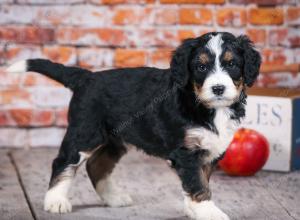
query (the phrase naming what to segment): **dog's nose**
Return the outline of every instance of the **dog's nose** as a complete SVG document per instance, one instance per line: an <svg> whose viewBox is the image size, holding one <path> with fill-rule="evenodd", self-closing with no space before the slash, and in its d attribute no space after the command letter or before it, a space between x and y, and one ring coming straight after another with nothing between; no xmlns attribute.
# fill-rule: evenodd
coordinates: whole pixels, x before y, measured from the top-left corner
<svg viewBox="0 0 300 220"><path fill-rule="evenodd" d="M219 96L223 94L225 90L225 86L223 85L214 85L216 86L212 86L212 90L214 94Z"/></svg>

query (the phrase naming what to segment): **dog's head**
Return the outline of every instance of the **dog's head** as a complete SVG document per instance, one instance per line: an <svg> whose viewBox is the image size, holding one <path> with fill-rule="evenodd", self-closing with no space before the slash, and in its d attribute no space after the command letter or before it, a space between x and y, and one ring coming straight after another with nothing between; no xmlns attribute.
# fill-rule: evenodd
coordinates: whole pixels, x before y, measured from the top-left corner
<svg viewBox="0 0 300 220"><path fill-rule="evenodd" d="M211 108L229 106L238 100L245 86L252 86L258 75L261 62L260 54L255 50L252 43L247 36L242 36L236 37L230 33L222 32L212 32L197 38L185 40L177 49L174 53L171 63L171 69L173 80L184 88L189 85L193 90L198 101Z"/></svg>

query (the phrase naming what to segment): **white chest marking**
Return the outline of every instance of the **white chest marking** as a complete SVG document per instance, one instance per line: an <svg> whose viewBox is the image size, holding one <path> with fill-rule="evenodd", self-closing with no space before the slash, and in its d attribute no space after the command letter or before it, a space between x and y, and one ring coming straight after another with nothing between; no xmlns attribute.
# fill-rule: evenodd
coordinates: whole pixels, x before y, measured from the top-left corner
<svg viewBox="0 0 300 220"><path fill-rule="evenodd" d="M208 150L209 154L207 158L205 158L205 162L210 162L222 155L226 150L231 141L236 130L238 126L238 122L234 120L230 119L231 113L230 109L226 108L220 108L216 110L216 114L214 119L214 123L217 130L218 134L211 131L205 128L201 127L197 127L191 128L186 131L185 140L185 146L192 149L199 148Z"/></svg>

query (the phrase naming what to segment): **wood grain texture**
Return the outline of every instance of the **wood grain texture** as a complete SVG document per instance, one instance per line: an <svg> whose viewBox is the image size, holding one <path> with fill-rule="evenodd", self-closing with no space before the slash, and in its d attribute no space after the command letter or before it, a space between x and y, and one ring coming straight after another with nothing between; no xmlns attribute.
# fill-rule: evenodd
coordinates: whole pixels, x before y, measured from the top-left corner
<svg viewBox="0 0 300 220"><path fill-rule="evenodd" d="M6 150L0 150L0 220L32 220L33 218L21 187L18 180L17 174L14 167L11 162Z"/></svg>
<svg viewBox="0 0 300 220"><path fill-rule="evenodd" d="M300 171L289 173L269 173L263 172L259 173L258 178L261 184L278 203L286 210L293 219L300 219Z"/></svg>
<svg viewBox="0 0 300 220"><path fill-rule="evenodd" d="M139 152L134 151L125 156L117 166L113 175L117 182L125 191L130 193L133 198L134 202L133 206L121 208L111 208L102 206L101 202L88 179L85 169L81 167L75 180L70 195L71 201L73 205L73 213L61 215L47 213L43 211L43 198L46 191L50 174L51 161L58 152L54 149L36 149L28 151L15 151L13 155L22 178L27 192L36 215L38 219L86 219L121 220L125 219L132 220L187 220L183 213L183 200L180 183L177 177L164 161L154 158L149 157ZM217 205L227 213L228 213L232 220L283 220L297 219L299 213L296 208L300 206L300 201L297 201L296 196L293 200L286 198L286 185L281 189L285 192L280 192L277 198L276 189L268 188L274 178L272 173L262 172L254 177L240 178L227 176L219 171L212 175L211 184L213 199ZM300 173L293 173L289 175L294 180L290 183L287 177L285 184L288 182L289 186L293 188L289 193L297 193L296 190L300 183ZM279 198L282 202L277 202Z"/></svg>
<svg viewBox="0 0 300 220"><path fill-rule="evenodd" d="M262 185L258 179L260 178L259 176L251 177L232 177L228 176L220 171L217 171L212 179L213 181L212 185L213 199L216 203L216 204L223 208L229 215L232 219L241 220L275 220L292 219L288 214L281 206L268 192L265 185Z"/></svg>
<svg viewBox="0 0 300 220"><path fill-rule="evenodd" d="M73 205L73 213L61 215L47 213L43 211L43 203L44 195L47 189L48 181L50 177L50 168L52 159L56 156L57 150L42 150L38 149L28 152L23 152L17 151L13 154L21 174L27 191L38 219L71 219L83 219L88 220L92 219L115 220L125 219L136 220L151 220L166 219L171 220L180 219L184 220L183 209L182 205L181 190L177 177L168 169L167 165L162 165L161 161L154 159L150 159L141 154L137 155L133 154L126 155L117 166L114 175L118 184L123 187L125 191L131 195L134 201L134 205L130 207L118 208L112 208L101 206L101 201L95 192L87 176L84 165L80 168L76 177L70 194L71 202ZM145 165L140 164L140 160L147 161ZM163 181L159 181L161 177Z"/></svg>

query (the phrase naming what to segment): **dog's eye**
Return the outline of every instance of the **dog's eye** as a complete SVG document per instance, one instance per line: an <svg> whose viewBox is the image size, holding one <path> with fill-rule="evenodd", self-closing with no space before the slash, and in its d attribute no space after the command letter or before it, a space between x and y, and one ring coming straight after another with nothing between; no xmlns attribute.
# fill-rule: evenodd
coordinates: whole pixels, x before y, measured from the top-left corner
<svg viewBox="0 0 300 220"><path fill-rule="evenodd" d="M207 70L207 69L206 65L202 64L197 67L198 71L203 72Z"/></svg>
<svg viewBox="0 0 300 220"><path fill-rule="evenodd" d="M227 65L229 67L234 67L235 65L236 64L232 61L229 61Z"/></svg>

